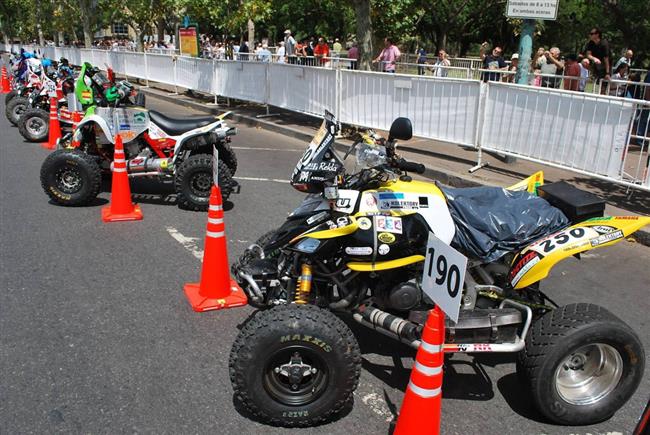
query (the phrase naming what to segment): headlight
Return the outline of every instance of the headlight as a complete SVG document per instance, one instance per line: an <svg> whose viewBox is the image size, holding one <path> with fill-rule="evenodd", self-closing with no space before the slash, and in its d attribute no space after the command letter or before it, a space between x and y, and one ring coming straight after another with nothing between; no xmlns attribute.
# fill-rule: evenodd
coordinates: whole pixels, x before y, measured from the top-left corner
<svg viewBox="0 0 650 435"><path fill-rule="evenodd" d="M357 165L363 168L369 168L385 164L387 160L385 147L378 145L370 145L362 142L357 146L356 155Z"/></svg>
<svg viewBox="0 0 650 435"><path fill-rule="evenodd" d="M305 238L296 244L295 249L300 252L308 254L314 253L318 248L322 242L320 240L312 238Z"/></svg>

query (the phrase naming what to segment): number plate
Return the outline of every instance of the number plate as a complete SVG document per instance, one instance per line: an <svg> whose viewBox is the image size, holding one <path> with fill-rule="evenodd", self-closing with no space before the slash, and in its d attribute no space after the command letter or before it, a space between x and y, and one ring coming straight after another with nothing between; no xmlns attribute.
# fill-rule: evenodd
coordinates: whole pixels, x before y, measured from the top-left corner
<svg viewBox="0 0 650 435"><path fill-rule="evenodd" d="M454 322L458 321L459 312L463 294L463 287L467 261L465 256L436 237L433 233L429 233L422 284L423 290Z"/></svg>

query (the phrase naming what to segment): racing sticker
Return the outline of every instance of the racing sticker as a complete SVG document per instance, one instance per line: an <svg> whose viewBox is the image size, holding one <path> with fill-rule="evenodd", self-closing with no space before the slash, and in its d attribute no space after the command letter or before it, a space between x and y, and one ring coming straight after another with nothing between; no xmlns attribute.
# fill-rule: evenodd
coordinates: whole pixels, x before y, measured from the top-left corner
<svg viewBox="0 0 650 435"><path fill-rule="evenodd" d="M391 233L385 232L378 234L378 240L386 244L391 244L395 242L395 235Z"/></svg>
<svg viewBox="0 0 650 435"><path fill-rule="evenodd" d="M391 233L402 234L402 217L380 216L376 216L376 228L378 232L386 232Z"/></svg>
<svg viewBox="0 0 650 435"><path fill-rule="evenodd" d="M419 201L415 200L406 200L404 193L383 192L378 194L379 202L379 209L386 210L397 209L414 210L419 209Z"/></svg>
<svg viewBox="0 0 650 435"><path fill-rule="evenodd" d="M356 220L359 228L362 230L366 230L370 229L372 225L370 219L366 217L362 217Z"/></svg>
<svg viewBox="0 0 650 435"><path fill-rule="evenodd" d="M589 227L574 227L549 236L536 243L530 248L543 255L546 255L559 248L563 248L568 243L578 242L580 238L584 237L589 229ZM591 232L595 234L595 231Z"/></svg>
<svg viewBox="0 0 650 435"><path fill-rule="evenodd" d="M612 226L602 225L597 225L589 227L596 231L600 234L606 234L612 232L616 230L616 228Z"/></svg>
<svg viewBox="0 0 650 435"><path fill-rule="evenodd" d="M329 213L326 211L324 211L310 217L305 222L309 225L311 225L323 219L328 216Z"/></svg>
<svg viewBox="0 0 650 435"><path fill-rule="evenodd" d="M389 253L390 251L390 247L386 244L381 244L378 248L378 253L381 255L385 255Z"/></svg>
<svg viewBox="0 0 650 435"><path fill-rule="evenodd" d="M374 250L370 247L346 247L345 250L346 254L351 255L362 255L364 256L371 255L373 251Z"/></svg>
<svg viewBox="0 0 650 435"><path fill-rule="evenodd" d="M541 255L534 251L531 251L522 256L516 264L511 270L509 274L509 278L512 286L514 287L529 270L536 264L541 260L540 256Z"/></svg>
<svg viewBox="0 0 650 435"><path fill-rule="evenodd" d="M594 247L607 243L617 240L622 239L624 236L622 229L617 231L612 232L605 234L603 234L594 239L590 239L591 246Z"/></svg>

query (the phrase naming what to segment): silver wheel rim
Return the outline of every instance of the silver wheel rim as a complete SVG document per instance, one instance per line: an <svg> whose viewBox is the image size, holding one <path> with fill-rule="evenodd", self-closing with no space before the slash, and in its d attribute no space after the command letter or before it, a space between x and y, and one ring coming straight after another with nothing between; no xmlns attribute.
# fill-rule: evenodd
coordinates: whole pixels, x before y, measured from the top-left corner
<svg viewBox="0 0 650 435"><path fill-rule="evenodd" d="M586 405L595 403L601 400L614 390L622 377L623 363L620 353L610 345L599 343L595 343L580 347L565 358L557 368L555 374L555 381L557 392L566 402L577 405Z"/></svg>
<svg viewBox="0 0 650 435"><path fill-rule="evenodd" d="M44 120L38 117L34 117L26 120L26 129L30 135L35 136L40 136L44 131L46 127Z"/></svg>

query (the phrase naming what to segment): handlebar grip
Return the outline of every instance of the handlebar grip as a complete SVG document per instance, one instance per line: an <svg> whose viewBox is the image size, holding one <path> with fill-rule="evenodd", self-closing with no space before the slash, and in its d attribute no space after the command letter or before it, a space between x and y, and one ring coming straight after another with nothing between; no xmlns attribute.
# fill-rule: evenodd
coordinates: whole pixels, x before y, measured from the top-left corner
<svg viewBox="0 0 650 435"><path fill-rule="evenodd" d="M423 174L425 171L425 166L422 164L407 161L403 159L399 159L397 163L398 168L404 171L417 173L418 174Z"/></svg>

